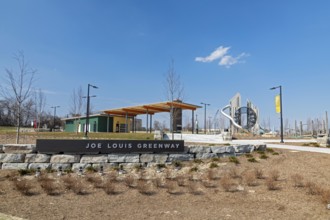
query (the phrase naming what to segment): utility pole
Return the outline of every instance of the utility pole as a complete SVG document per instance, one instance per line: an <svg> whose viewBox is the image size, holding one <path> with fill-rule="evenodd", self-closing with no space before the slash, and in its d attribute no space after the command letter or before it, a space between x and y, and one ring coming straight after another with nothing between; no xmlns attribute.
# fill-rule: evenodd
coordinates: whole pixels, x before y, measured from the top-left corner
<svg viewBox="0 0 330 220"><path fill-rule="evenodd" d="M90 84L88 84L87 97L85 97L83 98L87 98L87 102L86 117L86 123L85 134L85 138L89 137L88 136L89 128L89 118L90 102L90 97L97 97L94 95L95 96L91 96L89 95L90 91L90 87L97 89L98 89L98 87Z"/></svg>
<svg viewBox="0 0 330 220"><path fill-rule="evenodd" d="M53 123L53 131L55 131L55 121L56 113L56 109L60 107L61 106L52 106L51 108L55 109L54 110Z"/></svg>

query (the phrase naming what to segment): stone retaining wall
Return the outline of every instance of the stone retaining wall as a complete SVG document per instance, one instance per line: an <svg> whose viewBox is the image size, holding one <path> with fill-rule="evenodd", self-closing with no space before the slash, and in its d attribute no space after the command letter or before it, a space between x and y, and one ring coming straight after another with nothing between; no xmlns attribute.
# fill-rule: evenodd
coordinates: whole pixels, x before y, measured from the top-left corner
<svg viewBox="0 0 330 220"><path fill-rule="evenodd" d="M249 145L227 146L185 146L185 153L166 153L158 154L148 153L110 154L86 155L88 154L43 154L36 152L36 146L29 144L20 145L14 144L0 145L0 169L35 169L39 167L42 169L57 169L61 166L63 170L68 169L76 170L80 167L85 168L88 166L92 166L96 168L102 165L106 169L122 165L125 167L132 167L137 165L150 166L158 164L162 164L171 163L175 161L190 161L196 159L205 159L226 157L233 156L237 156L255 151L263 151L266 149L266 145Z"/></svg>

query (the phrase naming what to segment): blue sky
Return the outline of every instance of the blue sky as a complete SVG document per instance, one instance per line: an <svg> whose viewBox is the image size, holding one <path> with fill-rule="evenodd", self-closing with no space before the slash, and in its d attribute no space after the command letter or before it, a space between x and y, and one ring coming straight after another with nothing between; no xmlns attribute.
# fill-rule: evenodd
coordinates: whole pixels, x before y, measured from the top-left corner
<svg viewBox="0 0 330 220"><path fill-rule="evenodd" d="M59 105L58 114L64 116L69 113L72 90L81 86L86 92L88 83L99 86L99 90L92 90L92 94L98 96L92 99L93 110L100 110L162 101L166 100L164 85L165 75L172 60L184 86L186 102L196 104L203 102L210 103L207 114L212 117L218 109L228 104L230 98L237 92L241 92L243 103L247 98L260 108L261 120L270 118L277 127L279 121L274 109L274 97L277 91L269 91L270 87L283 85L283 107L284 119L288 118L290 122L322 117L325 111L330 111L329 92L330 72L330 0L273 0L235 0L231 1L217 0L95 0L59 0L55 1L33 0L0 0L0 77L4 76L6 68L16 67L12 55L22 49L31 67L38 69L38 79L35 84L36 88L41 88L47 95L47 108L52 111L50 106ZM200 109L196 113L202 117L204 109Z"/></svg>

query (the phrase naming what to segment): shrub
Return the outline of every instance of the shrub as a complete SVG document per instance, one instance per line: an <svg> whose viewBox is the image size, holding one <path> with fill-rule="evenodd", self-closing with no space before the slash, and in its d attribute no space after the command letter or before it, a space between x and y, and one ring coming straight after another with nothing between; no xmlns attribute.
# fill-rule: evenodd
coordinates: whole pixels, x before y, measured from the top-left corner
<svg viewBox="0 0 330 220"><path fill-rule="evenodd" d="M266 152L271 153L273 153L275 151L271 148L266 148Z"/></svg>
<svg viewBox="0 0 330 220"><path fill-rule="evenodd" d="M253 158L253 155L250 153L248 153L244 155L246 156L244 157L249 158Z"/></svg>
<svg viewBox="0 0 330 220"><path fill-rule="evenodd" d="M236 165L239 164L240 164L240 163L237 157L232 156L230 157L229 158L229 162L235 163Z"/></svg>
<svg viewBox="0 0 330 220"><path fill-rule="evenodd" d="M207 188L217 188L218 186L217 182L209 179L204 180L202 181L203 185Z"/></svg>
<svg viewBox="0 0 330 220"><path fill-rule="evenodd" d="M18 190L21 194L26 195L31 195L33 194L32 191L33 187L34 189L34 185L29 181L25 179L17 179L13 181L14 185L17 191Z"/></svg>
<svg viewBox="0 0 330 220"><path fill-rule="evenodd" d="M87 189L86 191L86 187L83 182L82 179L76 179L76 180L72 188L72 190L75 194L80 195L84 195L88 194Z"/></svg>
<svg viewBox="0 0 330 220"><path fill-rule="evenodd" d="M194 159L194 161L193 162L198 164L205 163L200 159Z"/></svg>
<svg viewBox="0 0 330 220"><path fill-rule="evenodd" d="M31 169L22 169L18 170L19 175L21 176L34 174L36 171L37 170Z"/></svg>
<svg viewBox="0 0 330 220"><path fill-rule="evenodd" d="M53 173L57 171L51 168L52 167L48 167L45 169L46 173Z"/></svg>
<svg viewBox="0 0 330 220"><path fill-rule="evenodd" d="M153 186L150 182L142 180L139 180L137 186L138 191L142 194L145 195L151 195L155 194L155 192L153 188Z"/></svg>
<svg viewBox="0 0 330 220"><path fill-rule="evenodd" d="M58 195L60 194L58 185L56 183L54 180L46 177L47 178L40 178L39 181L41 187L45 192L48 195Z"/></svg>
<svg viewBox="0 0 330 220"><path fill-rule="evenodd" d="M217 170L215 169L209 169L207 172L207 179L210 180L214 180L219 179L219 175L217 174L219 174Z"/></svg>
<svg viewBox="0 0 330 220"><path fill-rule="evenodd" d="M66 175L68 176L63 176L62 179L63 182L65 187L67 190L71 190L73 189L75 184L76 184L77 179L70 175Z"/></svg>
<svg viewBox="0 0 330 220"><path fill-rule="evenodd" d="M304 187L303 179L304 179L302 175L298 174L295 174L291 176L292 182L293 180L294 187Z"/></svg>
<svg viewBox="0 0 330 220"><path fill-rule="evenodd" d="M272 155L279 155L279 153L277 152L273 152Z"/></svg>
<svg viewBox="0 0 330 220"><path fill-rule="evenodd" d="M140 164L134 166L134 170L137 172L141 172L143 170L143 166Z"/></svg>
<svg viewBox="0 0 330 220"><path fill-rule="evenodd" d="M258 162L253 156L252 158L248 158L248 162L250 162L254 163Z"/></svg>
<svg viewBox="0 0 330 220"><path fill-rule="evenodd" d="M314 195L321 195L323 191L322 187L316 183L314 182L308 181L305 186L306 186L307 190L307 194Z"/></svg>
<svg viewBox="0 0 330 220"><path fill-rule="evenodd" d="M173 164L176 168L181 168L182 166L182 165L181 161L174 161Z"/></svg>
<svg viewBox="0 0 330 220"><path fill-rule="evenodd" d="M91 183L92 183L95 188L102 188L103 186L103 181L101 177L100 176L88 175L87 174L86 179L87 181Z"/></svg>
<svg viewBox="0 0 330 220"><path fill-rule="evenodd" d="M136 186L136 180L134 176L132 175L127 175L124 179L124 181L126 185L127 186L131 188L137 187Z"/></svg>
<svg viewBox="0 0 330 220"><path fill-rule="evenodd" d="M220 162L221 161L220 158L216 157L214 158L212 158L211 161L214 162Z"/></svg>
<svg viewBox="0 0 330 220"><path fill-rule="evenodd" d="M255 168L254 171L255 175L257 179L264 179L264 174L263 170L259 168Z"/></svg>
<svg viewBox="0 0 330 220"><path fill-rule="evenodd" d="M212 162L211 164L210 162L209 168L211 168L211 169L219 167L220 166L216 163Z"/></svg>
<svg viewBox="0 0 330 220"><path fill-rule="evenodd" d="M230 169L229 172L230 177L236 179L236 178L240 178L241 176L239 173L238 169L237 169L234 167Z"/></svg>
<svg viewBox="0 0 330 220"><path fill-rule="evenodd" d="M236 182L232 179L230 175L226 175L221 178L220 183L223 189L227 192L233 192L237 191L237 186L238 186Z"/></svg>
<svg viewBox="0 0 330 220"><path fill-rule="evenodd" d="M321 201L326 204L330 204L330 190L329 189L327 190L323 190L321 194Z"/></svg>
<svg viewBox="0 0 330 220"><path fill-rule="evenodd" d="M246 184L249 186L257 186L258 184L256 176L254 172L247 172L244 177L245 179Z"/></svg>
<svg viewBox="0 0 330 220"><path fill-rule="evenodd" d="M280 176L280 172L277 170L271 170L269 173L269 178L275 181L278 181Z"/></svg>
<svg viewBox="0 0 330 220"><path fill-rule="evenodd" d="M154 181L155 186L158 188L162 188L166 186L165 181L165 179L161 177L157 177Z"/></svg>
<svg viewBox="0 0 330 220"><path fill-rule="evenodd" d="M269 190L278 190L279 188L277 182L272 178L267 178L265 182L268 189Z"/></svg>
<svg viewBox="0 0 330 220"><path fill-rule="evenodd" d="M190 181L192 182L189 182L188 188L190 193L194 195L202 195L203 193L202 189L199 186L198 182L194 181Z"/></svg>
<svg viewBox="0 0 330 220"><path fill-rule="evenodd" d="M187 182L187 178L188 180L187 176L183 175L180 175L176 177L176 179L178 186L185 186Z"/></svg>
<svg viewBox="0 0 330 220"><path fill-rule="evenodd" d="M116 190L115 181L111 180L112 179L108 179L104 184L103 190L104 190L106 194L111 195L115 195L117 193Z"/></svg>
<svg viewBox="0 0 330 220"><path fill-rule="evenodd" d="M198 171L198 167L196 166L195 166L191 168L190 171L191 172L197 172Z"/></svg>
<svg viewBox="0 0 330 220"><path fill-rule="evenodd" d="M181 192L178 186L178 185L177 181L175 181L169 180L171 181L167 181L165 185L166 189L167 187L167 192L170 194L180 194Z"/></svg>
<svg viewBox="0 0 330 220"><path fill-rule="evenodd" d="M91 166L88 166L85 168L88 173L93 173L97 172L97 169L95 167Z"/></svg>
<svg viewBox="0 0 330 220"><path fill-rule="evenodd" d="M157 164L156 167L157 165L157 169L160 169L158 170L166 168L166 165L164 164Z"/></svg>
<svg viewBox="0 0 330 220"><path fill-rule="evenodd" d="M268 156L264 154L261 154L260 157L260 159L268 159Z"/></svg>

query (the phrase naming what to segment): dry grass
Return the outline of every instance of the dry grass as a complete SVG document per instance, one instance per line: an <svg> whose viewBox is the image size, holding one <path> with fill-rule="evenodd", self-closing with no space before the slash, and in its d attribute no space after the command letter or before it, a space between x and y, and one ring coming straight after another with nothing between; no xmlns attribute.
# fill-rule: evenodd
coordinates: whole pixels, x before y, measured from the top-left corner
<svg viewBox="0 0 330 220"><path fill-rule="evenodd" d="M293 182L294 187L304 187L305 185L303 181L304 181L304 179L302 175L298 174L295 174L291 176L291 178Z"/></svg>
<svg viewBox="0 0 330 220"><path fill-rule="evenodd" d="M66 175L68 176L64 176L61 178L64 184L64 185L67 190L71 190L73 189L76 182L76 178L75 178L71 175Z"/></svg>
<svg viewBox="0 0 330 220"><path fill-rule="evenodd" d="M35 187L32 183L31 181L24 179L16 179L12 181L14 182L13 183L17 191L18 190L22 195L26 195L29 196L33 195L33 193L32 191Z"/></svg>
<svg viewBox="0 0 330 220"><path fill-rule="evenodd" d="M234 179L241 178L241 176L238 169L235 167L233 167L229 169L229 173L230 177Z"/></svg>
<svg viewBox="0 0 330 220"><path fill-rule="evenodd" d="M157 188L165 188L166 186L166 182L164 177L158 177L154 179L154 183Z"/></svg>
<svg viewBox="0 0 330 220"><path fill-rule="evenodd" d="M207 179L212 180L216 180L220 178L219 175L219 171L216 169L208 169L207 174Z"/></svg>
<svg viewBox="0 0 330 220"><path fill-rule="evenodd" d="M328 189L326 190L322 190L321 197L321 199L322 203L329 204L330 204L330 190Z"/></svg>

